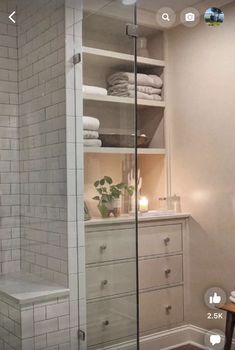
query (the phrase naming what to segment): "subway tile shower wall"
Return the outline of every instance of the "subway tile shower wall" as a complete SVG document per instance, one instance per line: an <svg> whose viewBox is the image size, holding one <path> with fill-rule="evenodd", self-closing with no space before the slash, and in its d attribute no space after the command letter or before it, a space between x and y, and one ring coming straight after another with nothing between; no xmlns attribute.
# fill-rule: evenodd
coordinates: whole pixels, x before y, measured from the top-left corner
<svg viewBox="0 0 235 350"><path fill-rule="evenodd" d="M18 3L18 44L19 66L19 124L20 146L20 172L21 194L21 264L22 270L40 275L46 279L52 280L67 287L68 264L67 241L67 214L66 181L66 128L65 105L65 16L64 1L59 0L55 1L21 0ZM17 181L17 176L11 180Z"/></svg>
<svg viewBox="0 0 235 350"><path fill-rule="evenodd" d="M20 267L20 201L19 176L19 138L18 127L19 123L18 110L18 95L17 34L16 26L9 23L8 17L9 11L15 6L12 1L10 9L7 0L0 0L0 7L1 16L0 29L0 272L5 273L18 271Z"/></svg>

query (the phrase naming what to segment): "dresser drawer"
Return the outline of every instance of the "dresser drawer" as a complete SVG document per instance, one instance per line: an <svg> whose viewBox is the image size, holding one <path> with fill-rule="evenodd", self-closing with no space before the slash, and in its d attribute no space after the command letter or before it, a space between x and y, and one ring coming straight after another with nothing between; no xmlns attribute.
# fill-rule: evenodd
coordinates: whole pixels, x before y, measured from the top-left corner
<svg viewBox="0 0 235 350"><path fill-rule="evenodd" d="M139 232L139 256L145 256L163 254L173 253L182 251L182 229L181 224L172 225L152 226L140 227Z"/></svg>
<svg viewBox="0 0 235 350"><path fill-rule="evenodd" d="M181 283L183 279L182 255L178 255L176 256L169 256L139 261L139 285L140 289L155 288L165 285L172 284Z"/></svg>
<svg viewBox="0 0 235 350"><path fill-rule="evenodd" d="M136 235L134 227L133 229L129 229L111 230L106 231L86 232L86 264L93 263L104 262L129 258L135 258L136 254Z"/></svg>
<svg viewBox="0 0 235 350"><path fill-rule="evenodd" d="M87 328L88 334L87 338L88 342L88 346L97 344L101 344L115 340L125 338L132 339L136 338L137 329L136 298L135 296L130 296L126 297L120 298L115 298L110 300L88 303L87 306Z"/></svg>
<svg viewBox="0 0 235 350"><path fill-rule="evenodd" d="M179 323L183 321L183 286L168 288L162 290L140 293L140 331L145 332L149 331L163 327L168 327Z"/></svg>
<svg viewBox="0 0 235 350"><path fill-rule="evenodd" d="M86 271L87 281L87 293L88 299L94 298L98 298L128 292L135 292L136 288L136 262L126 262L124 263L119 263L110 265L94 267L88 267Z"/></svg>

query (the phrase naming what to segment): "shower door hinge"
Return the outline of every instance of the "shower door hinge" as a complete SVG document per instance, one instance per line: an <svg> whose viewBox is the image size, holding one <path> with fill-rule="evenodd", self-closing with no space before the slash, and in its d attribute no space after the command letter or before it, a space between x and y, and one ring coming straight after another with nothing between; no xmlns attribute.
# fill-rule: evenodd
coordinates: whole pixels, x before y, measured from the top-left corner
<svg viewBox="0 0 235 350"><path fill-rule="evenodd" d="M83 340L81 341L85 341L86 337L86 333L84 331L80 330L78 330L78 339Z"/></svg>
<svg viewBox="0 0 235 350"><path fill-rule="evenodd" d="M81 62L81 55L82 54L78 53L74 55L73 58L73 64L75 65Z"/></svg>
<svg viewBox="0 0 235 350"><path fill-rule="evenodd" d="M127 24L126 27L126 35L128 36L137 38L138 36L138 25L131 24Z"/></svg>

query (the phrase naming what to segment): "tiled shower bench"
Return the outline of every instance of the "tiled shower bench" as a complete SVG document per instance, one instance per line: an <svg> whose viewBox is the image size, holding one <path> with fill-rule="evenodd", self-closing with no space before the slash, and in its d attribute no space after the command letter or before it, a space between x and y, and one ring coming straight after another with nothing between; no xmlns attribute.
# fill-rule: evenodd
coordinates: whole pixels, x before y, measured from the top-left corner
<svg viewBox="0 0 235 350"><path fill-rule="evenodd" d="M0 275L0 350L7 350L69 350L69 289L47 281L28 273L20 273Z"/></svg>

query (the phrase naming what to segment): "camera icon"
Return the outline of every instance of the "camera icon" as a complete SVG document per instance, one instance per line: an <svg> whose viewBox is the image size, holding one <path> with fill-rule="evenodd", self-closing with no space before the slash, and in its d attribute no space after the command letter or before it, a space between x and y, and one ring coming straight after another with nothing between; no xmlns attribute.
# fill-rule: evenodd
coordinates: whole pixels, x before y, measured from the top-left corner
<svg viewBox="0 0 235 350"><path fill-rule="evenodd" d="M185 21L188 22L195 22L196 20L196 15L194 13L190 12L188 13L186 13L185 16Z"/></svg>

